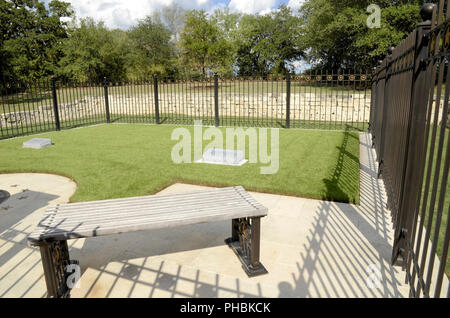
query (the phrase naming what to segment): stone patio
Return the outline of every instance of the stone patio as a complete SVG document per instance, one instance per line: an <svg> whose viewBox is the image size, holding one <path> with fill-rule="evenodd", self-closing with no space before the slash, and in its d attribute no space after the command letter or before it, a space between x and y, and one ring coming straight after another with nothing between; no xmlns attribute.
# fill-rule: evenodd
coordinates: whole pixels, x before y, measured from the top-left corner
<svg viewBox="0 0 450 318"><path fill-rule="evenodd" d="M231 222L220 222L176 228L69 241L71 258L80 260L82 275L80 288L72 290L72 297L407 297L409 288L404 282L405 273L399 268L390 265L393 233L390 212L386 209L384 188L381 181L376 178L375 152L370 148L370 135L362 133L360 137L360 158L361 206L277 195L250 192L253 197L269 209L269 216L262 219L261 238L261 260L270 274L252 278L247 277L233 251L226 246L223 240L231 235ZM46 292L39 250L27 246L26 237L41 218L47 205L66 202L76 189L75 183L63 177L43 174L0 174L0 189L10 192L11 197L0 205L0 297L44 297ZM175 184L160 192L164 194L199 190L205 187L182 184ZM373 281L378 276L380 285L374 286Z"/></svg>

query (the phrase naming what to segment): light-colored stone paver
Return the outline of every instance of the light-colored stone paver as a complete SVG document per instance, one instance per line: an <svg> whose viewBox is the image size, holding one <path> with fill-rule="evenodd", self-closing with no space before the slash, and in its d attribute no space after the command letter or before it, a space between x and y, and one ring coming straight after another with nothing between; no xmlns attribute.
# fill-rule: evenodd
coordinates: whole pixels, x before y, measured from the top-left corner
<svg viewBox="0 0 450 318"><path fill-rule="evenodd" d="M69 241L71 258L80 260L82 269L81 288L72 290L72 297L404 297L408 295L408 286L404 284L404 274L401 269L390 264L393 233L390 212L385 207L386 195L381 181L376 178L376 163L368 134L360 134L360 152L361 206L251 192L252 196L269 209L269 215L262 220L261 260L270 274L251 278L247 277L234 253L223 242L231 233L231 222L221 222L87 239ZM62 177L43 175L16 174L12 175L0 175L0 188L11 192L12 198L0 205L2 207L10 205L10 209L0 212L0 297L40 297L46 294L39 251L26 245L26 233L30 233L42 215L44 207L51 203L66 202L74 190L74 183ZM160 192L165 194L195 191L206 187L182 184L175 184ZM28 205L17 197L25 186L35 193L36 203ZM373 270L378 270L380 285L376 288L369 283L378 275Z"/></svg>
<svg viewBox="0 0 450 318"><path fill-rule="evenodd" d="M66 203L76 190L76 184L68 178L46 174L0 174L0 189L10 192L10 198L0 204L0 297L43 297L46 293L46 287L40 257L39 249L29 247L26 238L33 230L44 214L47 206L51 204Z"/></svg>

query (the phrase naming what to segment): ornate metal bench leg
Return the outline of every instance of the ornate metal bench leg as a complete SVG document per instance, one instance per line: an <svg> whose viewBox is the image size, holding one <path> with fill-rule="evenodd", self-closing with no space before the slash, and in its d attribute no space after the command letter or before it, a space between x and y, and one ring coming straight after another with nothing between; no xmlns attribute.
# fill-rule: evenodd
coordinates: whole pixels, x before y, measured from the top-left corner
<svg viewBox="0 0 450 318"><path fill-rule="evenodd" d="M244 218L232 220L232 237L225 241L233 250L240 260L246 273L250 277L251 277L268 273L263 265L259 262L260 250L260 217L256 217L254 218Z"/></svg>
<svg viewBox="0 0 450 318"><path fill-rule="evenodd" d="M48 295L46 296L53 298L70 297L70 289L67 283L67 279L70 273L66 272L66 267L70 264L79 262L75 261L70 261L67 241L55 241L49 243L45 242L40 245L40 249Z"/></svg>

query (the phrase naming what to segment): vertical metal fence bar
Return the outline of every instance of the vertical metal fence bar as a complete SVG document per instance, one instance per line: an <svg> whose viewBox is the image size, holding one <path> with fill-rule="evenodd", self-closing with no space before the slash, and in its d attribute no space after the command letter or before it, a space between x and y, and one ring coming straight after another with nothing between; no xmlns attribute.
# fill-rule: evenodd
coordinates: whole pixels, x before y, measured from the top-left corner
<svg viewBox="0 0 450 318"><path fill-rule="evenodd" d="M216 73L214 76L214 111L215 121L215 125L217 128L220 124L219 113L219 98L218 81L218 77Z"/></svg>
<svg viewBox="0 0 450 318"><path fill-rule="evenodd" d="M65 126L64 126L68 118L68 114L67 110L68 100L66 94L66 84L64 80L60 80L59 88L57 91L58 100L60 101L59 105L60 119L61 128L64 129Z"/></svg>
<svg viewBox="0 0 450 318"><path fill-rule="evenodd" d="M334 101L335 110L334 115L334 119L331 124L330 127L331 129L336 129L338 115L338 91L339 93L338 78L339 74L334 74L334 71L332 71L332 79L331 83L333 90L332 98ZM331 127L332 125L334 127L332 128ZM336 77L336 81L335 79Z"/></svg>
<svg viewBox="0 0 450 318"><path fill-rule="evenodd" d="M104 77L103 84L104 90L105 106L106 118L106 122L109 123L111 122L110 115L109 101L108 90L108 84L107 79L108 78Z"/></svg>
<svg viewBox="0 0 450 318"><path fill-rule="evenodd" d="M41 124L38 116L38 119L36 119L36 114L38 114L36 107L37 104L38 106L38 102L34 102L35 98L34 97L34 92L33 90L35 86L33 83L29 82L27 84L27 90L28 88L30 98L29 98L27 103L30 114L33 113L33 115L30 115L30 127L31 133L35 133L35 132L39 131L38 125L40 127Z"/></svg>
<svg viewBox="0 0 450 318"><path fill-rule="evenodd" d="M56 92L56 79L54 78L51 79L52 90L53 106L54 114L54 118L55 122L56 130L60 131L60 122L58 108L58 102Z"/></svg>
<svg viewBox="0 0 450 318"><path fill-rule="evenodd" d="M77 120L77 116L75 113L77 105L77 83L74 81L70 81L70 86L69 84L70 89L69 93L69 97L72 102L73 106L74 105L71 109L70 114L70 121L74 119L75 117Z"/></svg>
<svg viewBox="0 0 450 318"><path fill-rule="evenodd" d="M25 123L25 129L26 129L27 125L27 113L25 108L25 104L24 95L25 95L24 91L25 85L24 87L23 82L19 81L18 84L18 92L20 92L21 97L19 101L18 99L20 116L19 115L20 121L21 135L24 135L26 131L26 130L24 130L24 121Z"/></svg>
<svg viewBox="0 0 450 318"><path fill-rule="evenodd" d="M286 75L286 128L289 129L290 127L290 116L291 110L290 112L291 92L291 76L289 72Z"/></svg>
<svg viewBox="0 0 450 318"><path fill-rule="evenodd" d="M4 99L7 106L8 110L6 110L6 107L4 107L4 111L7 111L7 114L10 116L11 112L10 103L10 99L9 97L11 93L10 94L9 87L12 85L8 82L4 84L5 93L5 97ZM14 132L12 128L11 126L11 134L9 134L8 129L8 125L10 125L10 121L5 115L5 121L6 135L13 137L14 136ZM8 122L9 120L9 124Z"/></svg>
<svg viewBox="0 0 450 318"><path fill-rule="evenodd" d="M156 75L155 74L153 78L154 90L154 98L155 104L154 102L155 108L155 118L156 124L160 124L159 104L158 87L158 80Z"/></svg>
<svg viewBox="0 0 450 318"><path fill-rule="evenodd" d="M445 237L444 237L442 250L441 261L439 265L434 296L436 298L440 297L442 288L443 280L445 273L446 261L448 256L450 236L450 204L447 210L447 224L445 230ZM447 155L448 153L448 149L450 145L448 142L447 147ZM448 293L450 292L450 284L449 284L448 288ZM449 296L447 293L447 299Z"/></svg>
<svg viewBox="0 0 450 318"><path fill-rule="evenodd" d="M139 78L137 77L131 80L133 81L132 89L133 101L132 99L133 107L132 107L134 110L136 123L141 123L141 113L139 99L139 94L138 96L139 90Z"/></svg>

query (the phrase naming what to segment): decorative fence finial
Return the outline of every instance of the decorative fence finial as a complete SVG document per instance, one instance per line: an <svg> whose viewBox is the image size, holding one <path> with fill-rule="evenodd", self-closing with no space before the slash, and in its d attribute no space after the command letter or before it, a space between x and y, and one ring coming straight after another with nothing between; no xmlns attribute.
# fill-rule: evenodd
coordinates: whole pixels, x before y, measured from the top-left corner
<svg viewBox="0 0 450 318"><path fill-rule="evenodd" d="M396 49L394 48L396 47L392 46L388 48L388 55L392 55L394 50Z"/></svg>
<svg viewBox="0 0 450 318"><path fill-rule="evenodd" d="M432 19L433 12L435 5L436 4L431 3L427 3L423 5L420 10L420 14L423 20L424 21L428 21Z"/></svg>

